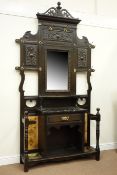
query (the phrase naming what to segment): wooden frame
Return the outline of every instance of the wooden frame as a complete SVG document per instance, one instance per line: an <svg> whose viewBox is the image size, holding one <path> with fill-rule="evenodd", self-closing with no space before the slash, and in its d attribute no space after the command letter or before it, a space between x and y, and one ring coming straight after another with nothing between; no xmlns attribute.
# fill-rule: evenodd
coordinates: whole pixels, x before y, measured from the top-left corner
<svg viewBox="0 0 117 175"><path fill-rule="evenodd" d="M100 158L99 138L100 132L99 126L100 122L100 115L98 107L96 115L90 113L91 96L91 92L92 88L90 80L91 73L95 71L91 67L91 49L95 47L90 44L86 37L79 39L76 34L77 25L81 20L73 18L71 14L65 9L62 9L61 4L59 1L56 8L52 7L42 14L38 13L37 18L39 22L39 28L37 34L33 35L28 30L21 39L16 39L16 43L20 44L20 67L15 68L20 72L21 80L19 88L20 96L20 162L24 164L24 171L26 172L32 165L36 165L43 162L74 159L75 158L94 155L98 161ZM48 91L46 89L46 68L47 50L60 51L58 52L64 51L68 52L68 60L69 78L68 82L69 86L68 91L52 91L54 90ZM25 79L25 70L32 71L38 71L38 96L25 96L24 93L23 86ZM76 95L76 72L87 72L87 79L88 89L86 94L82 95ZM90 121L95 119L96 123L96 148L92 148L90 145ZM29 134L29 129L31 133L31 125L35 125L36 129L33 128L32 131L37 132L38 138L38 146L33 148L29 149L29 139L31 138ZM32 108L26 105L27 100L31 101L35 100L36 104ZM85 103L82 105L78 103L78 100L82 100L85 99ZM33 116L38 116L38 122L35 120ZM55 145L54 140L57 141L57 148ZM71 137L66 136L71 134ZM74 138L71 141L70 138Z"/></svg>

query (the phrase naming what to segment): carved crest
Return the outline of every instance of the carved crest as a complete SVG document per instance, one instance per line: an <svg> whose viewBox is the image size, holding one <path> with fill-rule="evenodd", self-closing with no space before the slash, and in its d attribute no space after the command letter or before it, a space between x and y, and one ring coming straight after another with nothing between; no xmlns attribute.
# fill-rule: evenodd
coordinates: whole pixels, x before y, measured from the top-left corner
<svg viewBox="0 0 117 175"><path fill-rule="evenodd" d="M59 1L57 4L58 6L56 8L54 7L49 8L46 12L41 15L45 15L57 17L68 18L74 19L70 13L65 9L62 9L61 4Z"/></svg>

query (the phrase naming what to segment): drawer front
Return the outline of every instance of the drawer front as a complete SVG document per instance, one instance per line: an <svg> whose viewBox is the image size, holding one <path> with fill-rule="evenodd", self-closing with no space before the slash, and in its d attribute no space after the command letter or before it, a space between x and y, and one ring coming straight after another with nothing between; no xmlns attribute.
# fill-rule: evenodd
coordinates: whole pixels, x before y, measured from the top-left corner
<svg viewBox="0 0 117 175"><path fill-rule="evenodd" d="M74 121L72 122L78 121L82 121L82 115L80 114L64 114L60 115L55 115L47 116L47 119L48 123L53 123L66 122L70 122Z"/></svg>

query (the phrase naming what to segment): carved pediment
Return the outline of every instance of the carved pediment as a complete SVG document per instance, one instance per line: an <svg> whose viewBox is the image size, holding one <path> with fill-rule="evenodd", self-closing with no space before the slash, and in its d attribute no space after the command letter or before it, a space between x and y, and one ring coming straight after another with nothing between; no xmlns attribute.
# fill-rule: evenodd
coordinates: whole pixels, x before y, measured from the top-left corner
<svg viewBox="0 0 117 175"><path fill-rule="evenodd" d="M61 4L59 1L57 4L58 6L56 8L54 7L49 8L45 13L42 13L45 15L59 17L68 18L72 18L73 19L72 15L65 9L62 9Z"/></svg>
<svg viewBox="0 0 117 175"><path fill-rule="evenodd" d="M70 22L78 24L81 20L80 21L77 17L77 19L72 16L66 9L62 9L61 4L59 1L57 4L57 7L52 7L48 9L45 13L37 13L37 18L40 19L46 19L47 21L47 18L51 18L52 21L52 19L57 17L59 20L62 19L67 20L65 21Z"/></svg>

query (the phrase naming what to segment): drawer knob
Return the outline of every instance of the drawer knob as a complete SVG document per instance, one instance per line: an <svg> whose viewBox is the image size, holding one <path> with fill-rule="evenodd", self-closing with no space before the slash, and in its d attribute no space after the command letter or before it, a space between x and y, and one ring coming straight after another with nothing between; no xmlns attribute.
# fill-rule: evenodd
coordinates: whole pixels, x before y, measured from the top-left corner
<svg viewBox="0 0 117 175"><path fill-rule="evenodd" d="M62 119L60 120L64 121L68 121L69 120L69 116L64 116L60 118Z"/></svg>

